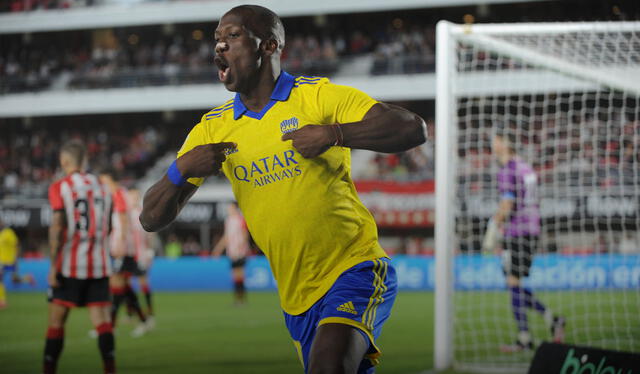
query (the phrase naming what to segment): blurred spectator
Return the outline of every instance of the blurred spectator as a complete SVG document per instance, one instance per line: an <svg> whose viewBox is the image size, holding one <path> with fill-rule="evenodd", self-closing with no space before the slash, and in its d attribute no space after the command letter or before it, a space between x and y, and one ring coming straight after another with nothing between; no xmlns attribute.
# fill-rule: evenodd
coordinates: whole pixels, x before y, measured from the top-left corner
<svg viewBox="0 0 640 374"><path fill-rule="evenodd" d="M164 253L165 257L173 259L177 258L182 256L182 245L175 234L170 234L165 245L164 249Z"/></svg>
<svg viewBox="0 0 640 374"><path fill-rule="evenodd" d="M96 123L75 125L59 123L34 126L17 123L12 124L8 121L4 125L4 136L0 141L0 197L6 197L10 195L18 195L44 198L49 184L53 179L58 168L57 153L63 141L70 139L80 139L87 147L92 166L106 164L112 165L124 178L123 182L127 185L142 177L155 162L168 151L177 147L175 139L182 138L187 127L167 126L157 127L134 123L120 123L118 116L105 118ZM75 122L85 122L84 118Z"/></svg>
<svg viewBox="0 0 640 374"><path fill-rule="evenodd" d="M374 62L371 72L373 75L390 74L409 74L431 72L435 70L435 47L432 41L434 38L434 30L431 26L425 27L415 26L409 31L401 29L401 24L394 24L395 27L390 26L386 33L382 35L381 42L376 46Z"/></svg>
<svg viewBox="0 0 640 374"><path fill-rule="evenodd" d="M183 255L193 256L197 255L201 252L202 248L200 244L193 235L190 235L185 242L183 246Z"/></svg>
<svg viewBox="0 0 640 374"><path fill-rule="evenodd" d="M429 141L420 146L401 153L395 154L370 153L370 157L361 165L354 165L353 175L355 180L384 180L407 181L417 181L434 179L434 169L433 144Z"/></svg>
<svg viewBox="0 0 640 374"><path fill-rule="evenodd" d="M640 253L640 241L636 233L631 231L625 232L620 240L619 248L619 252L623 254L633 254Z"/></svg>
<svg viewBox="0 0 640 374"><path fill-rule="evenodd" d="M624 121L623 115L614 111L609 118L586 115L582 118L571 119L560 116L550 108L550 112L540 117L547 117L545 121L537 121L532 130L516 126L513 130L517 135L518 140L517 145L523 157L531 161L543 186L587 187L604 191L626 185L633 185L637 179L640 154L637 149L638 139L640 132L634 133L640 126L638 121ZM459 150L459 176L462 184L471 183L470 191L478 191L483 188L492 189L491 183L477 184L483 181L490 181L496 167L490 160L490 151L485 145L490 137L491 131L491 123L483 125L462 123L458 138ZM574 100L581 99L576 93Z"/></svg>
<svg viewBox="0 0 640 374"><path fill-rule="evenodd" d="M152 86L216 82L216 67L212 64L213 43L197 25L190 27L182 27L167 34L158 28L113 29L45 34L38 34L27 38L14 36L1 43L7 46L0 51L0 93L14 93L68 88L81 89ZM434 72L434 30L432 26L427 27L415 25L411 29L389 26L383 31L375 32L375 41L366 32L357 30L348 34L324 35L319 30L317 34L294 34L287 40L282 58L283 68L293 74L331 76L335 74L353 58L361 56L372 59L371 75Z"/></svg>
<svg viewBox="0 0 640 374"><path fill-rule="evenodd" d="M37 10L62 9L70 8L74 3L80 3L80 1L68 0L8 0L2 1L2 6L0 10L1 11L19 12Z"/></svg>

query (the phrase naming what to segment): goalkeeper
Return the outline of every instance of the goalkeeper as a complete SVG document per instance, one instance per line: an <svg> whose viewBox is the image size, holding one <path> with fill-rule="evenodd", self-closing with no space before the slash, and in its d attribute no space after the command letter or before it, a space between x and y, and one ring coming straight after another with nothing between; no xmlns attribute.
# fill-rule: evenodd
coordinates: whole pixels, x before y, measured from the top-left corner
<svg viewBox="0 0 640 374"><path fill-rule="evenodd" d="M518 157L515 151L515 137L505 129L498 129L492 143L492 151L501 166L497 176L500 201L497 211L491 219L483 243L484 250L494 250L498 235L503 234L503 266L510 294L513 313L519 332L515 344L501 347L502 352L516 352L533 348L533 342L528 328L527 309L533 309L543 315L546 323L550 329L554 342L563 342L565 319L555 315L536 298L530 289L522 285L521 280L529 275L533 255L537 245L540 233L540 217L537 192L537 176L531 166Z"/></svg>

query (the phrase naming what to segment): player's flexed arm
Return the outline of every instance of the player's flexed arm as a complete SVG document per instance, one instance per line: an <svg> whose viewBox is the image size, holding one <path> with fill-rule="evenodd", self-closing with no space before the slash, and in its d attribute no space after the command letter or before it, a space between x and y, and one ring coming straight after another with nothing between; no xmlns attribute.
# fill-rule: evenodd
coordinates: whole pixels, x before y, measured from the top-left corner
<svg viewBox="0 0 640 374"><path fill-rule="evenodd" d="M400 107L384 103L377 103L369 110L361 121L349 123L330 125L308 125L298 130L285 134L281 139L286 140L292 140L294 148L305 158L313 158L323 153L330 147L336 145L357 149L365 149L378 152L391 153L404 151L424 143L426 139L426 126L424 120L417 115Z"/></svg>
<svg viewBox="0 0 640 374"><path fill-rule="evenodd" d="M197 146L177 159L172 165L164 176L146 192L143 202L143 208L140 218L141 225L147 231L158 231L173 221L182 208L198 188L194 185L186 182L188 178L202 178L218 174L222 165L226 158L224 150L236 148L235 143L218 143L206 144Z"/></svg>

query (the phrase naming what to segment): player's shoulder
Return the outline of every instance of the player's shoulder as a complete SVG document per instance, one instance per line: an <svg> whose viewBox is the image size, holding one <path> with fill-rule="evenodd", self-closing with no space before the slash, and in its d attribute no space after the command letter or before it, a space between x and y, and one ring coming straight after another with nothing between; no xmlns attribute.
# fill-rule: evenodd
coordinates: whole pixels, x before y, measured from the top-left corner
<svg viewBox="0 0 640 374"><path fill-rule="evenodd" d="M204 114L202 118L202 122L204 122L219 119L233 112L234 104L234 99L230 99L223 104L212 109L208 112Z"/></svg>
<svg viewBox="0 0 640 374"><path fill-rule="evenodd" d="M528 173L534 171L534 169L532 165L528 162L525 160L521 158L517 158L516 162L517 168L521 169L523 172Z"/></svg>
<svg viewBox="0 0 640 374"><path fill-rule="evenodd" d="M65 178L57 178L59 179L55 179L50 185L49 188L52 189L59 188L60 185L64 179Z"/></svg>
<svg viewBox="0 0 640 374"><path fill-rule="evenodd" d="M506 173L515 176L521 176L529 173L533 171L533 169L526 161L521 159L520 157L516 157L511 160L506 164L504 168Z"/></svg>
<svg viewBox="0 0 640 374"><path fill-rule="evenodd" d="M292 89L291 93L296 95L306 102L307 105L317 105L318 100L323 100L321 99L331 92L326 90L327 87L334 86L327 77L301 75L294 78Z"/></svg>
<svg viewBox="0 0 640 374"><path fill-rule="evenodd" d="M98 177L94 174L89 172L85 172L83 175L85 179L91 183L93 185L101 185L101 184Z"/></svg>
<svg viewBox="0 0 640 374"><path fill-rule="evenodd" d="M70 179L70 175L65 175L67 176L64 176L54 180L51 184L49 188L51 190L59 190L62 184L65 183L69 183Z"/></svg>
<svg viewBox="0 0 640 374"><path fill-rule="evenodd" d="M515 170L512 164L508 163L505 163L498 168L498 175L501 176L508 176L509 174L513 174L514 170Z"/></svg>
<svg viewBox="0 0 640 374"><path fill-rule="evenodd" d="M320 99L325 98L345 98L352 95L358 90L354 87L333 83L328 77L314 76L302 76L295 77L293 87L300 95L314 97Z"/></svg>
<svg viewBox="0 0 640 374"><path fill-rule="evenodd" d="M117 190L117 192L116 192L118 196L124 199L126 198L128 191L126 187L120 186Z"/></svg>
<svg viewBox="0 0 640 374"><path fill-rule="evenodd" d="M331 83L328 77L314 76L301 75L294 78L293 87L304 92L305 91L313 91L325 85Z"/></svg>
<svg viewBox="0 0 640 374"><path fill-rule="evenodd" d="M114 198L116 198L124 204L126 204L127 198L127 189L124 187L119 187L116 191L114 195Z"/></svg>

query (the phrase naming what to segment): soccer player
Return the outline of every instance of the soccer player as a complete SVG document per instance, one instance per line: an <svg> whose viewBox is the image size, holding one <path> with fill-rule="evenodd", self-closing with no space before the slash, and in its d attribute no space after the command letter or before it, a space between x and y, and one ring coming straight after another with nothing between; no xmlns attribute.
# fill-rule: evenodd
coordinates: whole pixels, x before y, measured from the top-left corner
<svg viewBox="0 0 640 374"><path fill-rule="evenodd" d="M533 295L532 290L522 285L522 278L528 277L541 229L537 190L538 186L538 179L532 167L520 158L515 151L515 137L506 129L498 129L492 143L492 151L501 166L497 176L497 181L500 198L499 206L492 219L496 232L503 232L503 268L510 294L512 308L519 332L515 344L501 347L502 352L515 352L533 348L532 338L528 328L527 309L532 309L543 315L555 342L563 342L565 319L555 315Z"/></svg>
<svg viewBox="0 0 640 374"><path fill-rule="evenodd" d="M25 274L24 276L20 276L18 269L18 259L20 250L18 237L13 229L9 226L5 226L4 222L0 218L0 309L3 309L7 307L6 293L4 282L4 274L10 272L12 273L12 282L15 284L27 283L33 285L35 284L35 278L30 274Z"/></svg>
<svg viewBox="0 0 640 374"><path fill-rule="evenodd" d="M144 296L147 308L146 313L146 326L154 329L155 325L154 311L152 303L152 293L148 277L155 253L153 248L154 234L146 232L140 224L138 218L142 210L142 201L139 189L135 188L128 189L129 217L129 221L131 226L134 250L134 258L138 266L133 276L137 277L138 284Z"/></svg>
<svg viewBox="0 0 640 374"><path fill-rule="evenodd" d="M284 45L284 28L278 16L266 8L253 5L242 5L229 10L221 19L215 31L215 62L219 70L218 77L228 90L236 93L234 98L207 113L191 131L167 173L145 194L141 222L147 231L156 231L170 223L207 177L222 171L231 183L233 192L252 236L268 259L275 278L286 323L307 373L371 373L380 353L375 343L384 322L388 317L397 292L396 275L387 255L378 243L376 226L373 217L360 201L350 176L350 148L367 149L380 152L401 152L425 142L425 123L420 117L406 110L376 101L354 88L332 84L326 77L295 77L281 70L280 59Z"/></svg>
<svg viewBox="0 0 640 374"><path fill-rule="evenodd" d="M115 373L114 342L110 313L109 277L111 270L107 248L107 239L111 210L111 200L109 194L94 175L84 172L86 149L81 143L72 141L64 144L60 152L60 164L65 176L52 184L49 189L49 200L53 214L49 231L49 243L51 251L51 266L48 277L49 317L44 354L43 372L47 374L56 372L57 362L63 348L64 338L64 325L71 308L87 306L91 321L98 333L98 345L103 361L104 373Z"/></svg>
<svg viewBox="0 0 640 374"><path fill-rule="evenodd" d="M246 300L245 285L244 285L246 260L250 253L249 235L245 221L236 203L232 201L227 208L227 216L225 219L223 236L213 248L212 255L218 258L226 247L226 253L231 262L233 285L234 283L234 304L239 305L244 304Z"/></svg>
<svg viewBox="0 0 640 374"><path fill-rule="evenodd" d="M115 328L119 308L123 302L127 302L140 319L140 324L131 332L132 336L137 337L144 335L147 331L146 316L141 308L136 294L130 286L130 276L139 273L138 265L135 258L135 250L132 232L132 224L130 217L127 190L119 184L116 172L113 168L107 167L100 171L99 176L101 183L105 185L112 196L114 211L112 222L111 243L111 253L114 260L114 271L110 280L111 291L113 295L113 301L111 315L112 324Z"/></svg>

